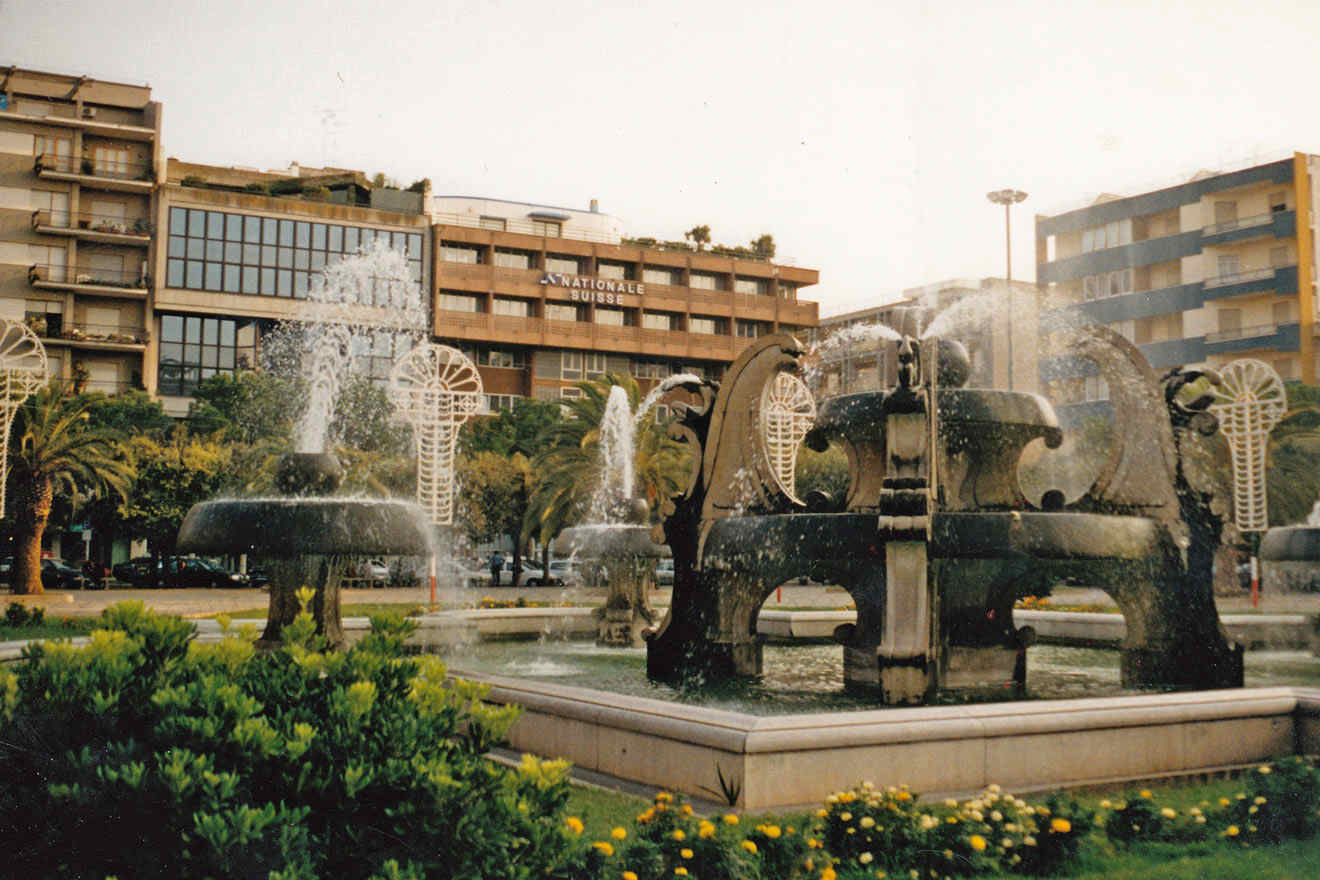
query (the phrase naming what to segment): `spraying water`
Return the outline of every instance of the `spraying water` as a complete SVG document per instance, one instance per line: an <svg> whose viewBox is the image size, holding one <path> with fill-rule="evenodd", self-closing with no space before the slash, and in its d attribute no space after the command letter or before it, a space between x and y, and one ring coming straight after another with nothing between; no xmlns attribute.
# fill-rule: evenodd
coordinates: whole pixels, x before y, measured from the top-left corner
<svg viewBox="0 0 1320 880"><path fill-rule="evenodd" d="M589 521L597 523L607 522L616 518L616 511L623 507L634 495L634 450L635 426L627 392L623 387L615 385L610 390L599 430L599 451L601 467L601 481L589 507Z"/></svg>
<svg viewBox="0 0 1320 880"><path fill-rule="evenodd" d="M670 376L658 383L642 401L633 417L634 426L639 426L647 415L655 406L664 394L681 385L702 382L701 377L691 373L683 373Z"/></svg>

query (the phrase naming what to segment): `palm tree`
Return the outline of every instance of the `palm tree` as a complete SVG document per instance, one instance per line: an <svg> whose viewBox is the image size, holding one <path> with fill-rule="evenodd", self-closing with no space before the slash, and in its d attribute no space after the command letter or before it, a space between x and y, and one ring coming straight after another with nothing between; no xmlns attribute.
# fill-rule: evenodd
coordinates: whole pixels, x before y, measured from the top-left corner
<svg viewBox="0 0 1320 880"><path fill-rule="evenodd" d="M635 380L628 374L608 374L601 378L577 383L582 396L562 400L567 416L551 426L541 437L541 451L535 458L533 471L537 476L523 526L524 536L536 536L544 547L565 527L582 520L600 481L600 428L611 389L617 385L627 392L631 409L635 412L641 400L640 391ZM638 426L635 451L634 485L650 506L652 521L657 519L661 501L677 492L686 469L686 451L680 444L665 435L652 409Z"/></svg>
<svg viewBox="0 0 1320 880"><path fill-rule="evenodd" d="M9 466L13 500L15 553L12 588L16 594L42 594L40 575L41 543L56 491L74 499L114 492L124 497L133 479L134 469L118 442L122 435L113 429L93 427L89 422L90 398L69 393L62 383L54 382L26 400L17 412L13 428Z"/></svg>

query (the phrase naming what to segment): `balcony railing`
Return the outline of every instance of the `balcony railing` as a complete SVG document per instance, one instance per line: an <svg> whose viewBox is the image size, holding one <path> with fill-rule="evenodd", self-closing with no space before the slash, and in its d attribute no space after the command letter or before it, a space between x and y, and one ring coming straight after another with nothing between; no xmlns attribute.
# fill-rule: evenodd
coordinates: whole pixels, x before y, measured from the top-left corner
<svg viewBox="0 0 1320 880"><path fill-rule="evenodd" d="M39 176L44 173L73 174L97 178L152 183L154 179L153 166L149 163L145 163L113 160L107 161L98 161L92 158L42 154L35 158L34 169Z"/></svg>
<svg viewBox="0 0 1320 880"><path fill-rule="evenodd" d="M1276 212L1269 213L1231 220L1206 226L1202 230L1202 235L1207 236L1240 229L1244 229L1268 225L1274 220Z"/></svg>
<svg viewBox="0 0 1320 880"><path fill-rule="evenodd" d="M142 327L125 327L118 325L109 325L77 323L66 327L61 332L59 338L77 342L104 343L130 345L146 345L150 338L147 330Z"/></svg>
<svg viewBox="0 0 1320 880"><path fill-rule="evenodd" d="M1278 332L1278 324L1263 324L1224 330L1205 336L1205 342L1210 343L1224 342L1243 339L1271 336Z"/></svg>
<svg viewBox="0 0 1320 880"><path fill-rule="evenodd" d="M89 212L79 212L38 210L32 213L33 228L44 227L118 235L148 237L152 231L152 224L144 218L125 218L114 215L108 215Z"/></svg>
<svg viewBox="0 0 1320 880"><path fill-rule="evenodd" d="M148 287L149 279L139 271L102 269L86 267L76 267L70 268L62 265L44 264L35 264L30 267L28 273L29 281L34 284L39 282L63 284L117 287L132 290L140 290Z"/></svg>
<svg viewBox="0 0 1320 880"><path fill-rule="evenodd" d="M1206 279L1203 287L1210 288L1216 288L1246 282L1266 279L1272 277L1276 271L1274 267L1262 268L1264 269L1245 270L1234 273L1229 273Z"/></svg>

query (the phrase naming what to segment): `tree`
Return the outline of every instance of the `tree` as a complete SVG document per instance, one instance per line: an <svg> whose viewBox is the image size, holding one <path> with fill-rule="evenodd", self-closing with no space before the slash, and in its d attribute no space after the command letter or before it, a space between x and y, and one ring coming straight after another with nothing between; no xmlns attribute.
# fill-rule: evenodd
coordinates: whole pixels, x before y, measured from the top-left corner
<svg viewBox="0 0 1320 880"><path fill-rule="evenodd" d="M699 225L684 233L684 238L688 240L692 241L698 251L702 251L705 245L709 244L711 240L710 229L709 225Z"/></svg>
<svg viewBox="0 0 1320 880"><path fill-rule="evenodd" d="M14 516L15 557L12 575L12 590L19 594L40 594L43 590L40 578L41 544L56 490L71 498L90 497L112 492L124 495L134 475L134 467L119 442L123 434L110 428L93 426L90 422L91 399L69 394L63 384L54 382L26 400L17 411L11 435L10 474Z"/></svg>
<svg viewBox="0 0 1320 880"><path fill-rule="evenodd" d="M401 456L407 453L410 442L410 431L404 426L394 421L394 407L386 391L363 375L353 375L340 389L329 432L333 442L367 453L376 453L387 456Z"/></svg>
<svg viewBox="0 0 1320 880"><path fill-rule="evenodd" d="M538 453L540 438L554 425L562 420L560 402L522 399L511 410L502 410L494 417L475 419L465 423L461 429L459 444L464 452L488 451L508 456L516 452L531 458Z"/></svg>
<svg viewBox="0 0 1320 880"><path fill-rule="evenodd" d="M532 470L527 458L517 452L509 456L484 451L462 456L457 463L457 480L462 489L457 498L458 518L463 524L468 538L474 542L492 541L506 535L513 540L513 564L516 587L521 570L522 545L522 526L527 514Z"/></svg>
<svg viewBox="0 0 1320 880"><path fill-rule="evenodd" d="M1271 525L1285 525L1304 521L1320 497L1320 469L1315 465L1320 459L1320 387L1291 382L1286 385L1288 413L1271 431L1268 442L1266 482L1269 518Z"/></svg>
<svg viewBox="0 0 1320 880"><path fill-rule="evenodd" d="M796 464L796 495L804 500L810 492L819 491L826 493L833 501L841 503L845 498L849 485L848 458L842 447L836 444L819 453L804 446L799 452Z"/></svg>
<svg viewBox="0 0 1320 880"><path fill-rule="evenodd" d="M85 394L90 404L88 412L90 425L118 431L124 434L137 433L149 433L161 436L168 434L176 426L176 421L165 413L159 401L153 400L146 391L130 390L112 397L107 396L100 392Z"/></svg>
<svg viewBox="0 0 1320 880"><path fill-rule="evenodd" d="M188 420L192 430L200 434L223 432L226 439L251 444L267 441L273 441L287 448L292 434L295 418L301 408L302 388L300 382L269 372L243 371L235 374L218 374L201 382L194 393L194 399L189 408Z"/></svg>
<svg viewBox="0 0 1320 880"><path fill-rule="evenodd" d="M772 234L764 233L751 241L751 247L756 256L765 259L772 259L775 255L776 251L776 247Z"/></svg>
<svg viewBox="0 0 1320 880"><path fill-rule="evenodd" d="M610 390L617 384L626 390L632 411L637 411L641 395L636 382L629 374L607 374L604 378L576 383L583 396L564 400L567 416L553 426L540 440L541 451L533 462L537 477L524 526L524 534L537 537L544 547L565 527L582 520L601 479L599 432ZM652 522L658 519L660 502L678 491L687 469L687 452L682 445L667 437L656 421L653 408L637 427L634 455L634 485L650 507Z"/></svg>

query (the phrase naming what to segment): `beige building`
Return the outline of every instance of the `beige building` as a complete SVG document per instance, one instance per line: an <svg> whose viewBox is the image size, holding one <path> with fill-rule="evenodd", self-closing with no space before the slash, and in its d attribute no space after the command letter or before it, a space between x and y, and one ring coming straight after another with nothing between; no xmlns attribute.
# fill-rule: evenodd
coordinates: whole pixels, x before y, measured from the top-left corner
<svg viewBox="0 0 1320 880"><path fill-rule="evenodd" d="M160 151L161 108L145 87L12 68L0 73L0 316L28 323L45 342L52 374L92 389L115 393L146 382L144 356L150 342L152 278L148 261L156 223L155 192L161 170Z"/></svg>

